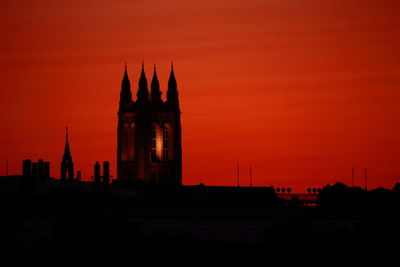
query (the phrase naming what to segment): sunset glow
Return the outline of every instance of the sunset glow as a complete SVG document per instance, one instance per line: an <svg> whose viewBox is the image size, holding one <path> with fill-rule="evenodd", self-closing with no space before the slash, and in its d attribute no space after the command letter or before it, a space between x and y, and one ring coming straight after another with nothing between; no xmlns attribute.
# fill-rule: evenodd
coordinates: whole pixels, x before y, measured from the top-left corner
<svg viewBox="0 0 400 267"><path fill-rule="evenodd" d="M364 168L368 168L368 184L371 189L381 186L392 188L395 182L400 181L400 38L399 1L311 0L274 0L186 1L182 0L160 1L44 1L3 1L0 5L2 40L0 44L0 117L2 128L0 158L0 175L5 175L7 159L9 174L20 174L23 158L42 159L51 162L51 176L58 178L65 140L65 127L69 126L69 141L76 170L82 170L83 180L90 180L95 162L110 161L111 175L116 178L117 111L125 61L135 99L142 59L149 84L155 63L164 100L172 60L178 85L182 124L183 184L236 185L236 165L240 163L240 185L249 186L249 165L253 172L253 186L271 185L291 188L296 192L306 192L306 187L319 187L339 181L351 185L351 168L355 168L355 185L364 186Z"/></svg>

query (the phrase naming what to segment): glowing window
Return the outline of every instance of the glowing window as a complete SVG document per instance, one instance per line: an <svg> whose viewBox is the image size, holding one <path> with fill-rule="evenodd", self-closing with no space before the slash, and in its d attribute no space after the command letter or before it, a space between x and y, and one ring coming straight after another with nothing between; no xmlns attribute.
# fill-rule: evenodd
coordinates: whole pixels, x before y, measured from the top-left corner
<svg viewBox="0 0 400 267"><path fill-rule="evenodd" d="M168 130L167 128L163 128L163 156L164 160L168 160Z"/></svg>
<svg viewBox="0 0 400 267"><path fill-rule="evenodd" d="M152 161L153 161L157 160L156 149L157 145L156 140L156 129L153 127L152 126L151 133L151 155Z"/></svg>

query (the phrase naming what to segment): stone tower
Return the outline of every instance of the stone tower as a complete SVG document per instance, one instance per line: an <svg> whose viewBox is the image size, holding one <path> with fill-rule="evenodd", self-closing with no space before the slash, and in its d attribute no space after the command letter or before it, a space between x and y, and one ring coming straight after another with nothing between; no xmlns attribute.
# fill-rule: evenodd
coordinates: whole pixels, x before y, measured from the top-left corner
<svg viewBox="0 0 400 267"><path fill-rule="evenodd" d="M166 101L163 101L155 65L149 92L147 79L145 73L143 62L138 84L137 97L136 101L132 101L132 95L126 65L122 81L120 95L118 117L117 140L117 174L119 182L132 184L139 183L173 185L182 185L182 162L180 112L178 92L173 66L171 64L171 69L166 96Z"/></svg>

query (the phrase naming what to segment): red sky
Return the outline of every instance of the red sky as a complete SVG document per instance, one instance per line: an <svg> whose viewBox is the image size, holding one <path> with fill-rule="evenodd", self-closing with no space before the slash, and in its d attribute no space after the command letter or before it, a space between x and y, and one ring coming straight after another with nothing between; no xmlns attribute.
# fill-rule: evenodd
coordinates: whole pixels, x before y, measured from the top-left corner
<svg viewBox="0 0 400 267"><path fill-rule="evenodd" d="M1 126L0 175L4 175L7 159L10 173L21 173L22 160L43 158L51 162L51 174L58 178L61 158L63 152L65 125L70 127L70 144L76 170L81 170L85 179L91 178L94 161L109 160L114 177L116 164L116 135L118 100L124 62L128 62L128 69L134 95L140 71L140 62L144 59L147 77L151 79L153 63L157 63L160 82L164 92L167 85L170 61L174 61L182 112L183 146L183 184L232 185L236 184L236 163L241 163L241 185L248 185L248 167L253 165L254 185L272 185L291 188L302 193L308 187L318 187L339 181L351 184L351 167L356 169L356 184L363 185L363 169L367 166L370 189L379 186L391 188L400 178L400 36L400 1L359 0L269 0L190 1L184 0L156 1L48 1L0 1L0 83L0 120Z"/></svg>

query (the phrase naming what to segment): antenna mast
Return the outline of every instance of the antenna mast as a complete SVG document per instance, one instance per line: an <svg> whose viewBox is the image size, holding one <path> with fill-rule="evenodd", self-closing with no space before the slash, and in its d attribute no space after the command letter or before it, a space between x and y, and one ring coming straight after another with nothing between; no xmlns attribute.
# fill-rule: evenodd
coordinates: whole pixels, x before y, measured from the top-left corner
<svg viewBox="0 0 400 267"><path fill-rule="evenodd" d="M239 162L237 165L237 187L239 187L240 186L239 181L240 180L239 175Z"/></svg>
<svg viewBox="0 0 400 267"><path fill-rule="evenodd" d="M252 166L249 167L250 175L250 187L252 187Z"/></svg>
<svg viewBox="0 0 400 267"><path fill-rule="evenodd" d="M367 192L367 168L365 168L364 171L364 175L365 189Z"/></svg>

